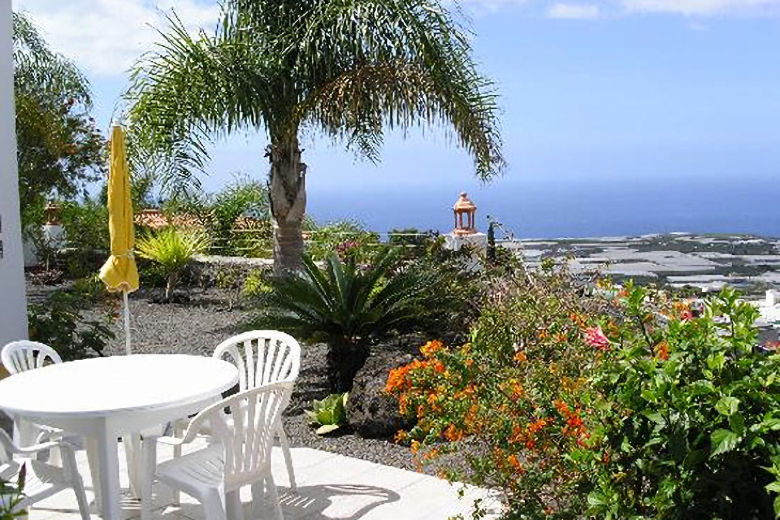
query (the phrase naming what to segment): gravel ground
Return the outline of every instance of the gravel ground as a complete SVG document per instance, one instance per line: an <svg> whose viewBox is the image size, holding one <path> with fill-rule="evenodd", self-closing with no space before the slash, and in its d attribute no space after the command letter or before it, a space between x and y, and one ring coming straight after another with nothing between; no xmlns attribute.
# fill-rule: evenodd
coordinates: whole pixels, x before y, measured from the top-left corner
<svg viewBox="0 0 780 520"><path fill-rule="evenodd" d="M191 289L188 303L157 303L155 298L159 293L140 290L130 296L131 322L134 353L181 353L210 355L217 344L231 336L247 329L246 323L253 315L252 309L241 305L229 309L226 294L218 289L212 288L207 290ZM409 448L395 444L387 439L364 439L354 434L346 427L327 436L317 436L303 411L309 409L313 399L320 399L327 395L325 357L326 345L303 345L302 351L301 370L290 405L284 418L285 428L292 446L305 446L407 469L415 469ZM105 350L108 355L124 353L123 323L121 317L113 325L116 337ZM31 300L42 301L52 289L35 286L27 286ZM96 309L85 312L85 318L100 319L106 312Z"/></svg>

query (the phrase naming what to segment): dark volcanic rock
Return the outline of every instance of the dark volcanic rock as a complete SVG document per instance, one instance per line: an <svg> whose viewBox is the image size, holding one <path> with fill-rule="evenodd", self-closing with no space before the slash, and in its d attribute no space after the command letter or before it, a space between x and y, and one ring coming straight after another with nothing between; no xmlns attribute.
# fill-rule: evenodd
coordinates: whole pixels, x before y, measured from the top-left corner
<svg viewBox="0 0 780 520"><path fill-rule="evenodd" d="M411 355L390 350L377 349L357 374L347 404L347 415L349 423L353 430L364 437L373 438L389 438L400 429L406 429L410 426L409 421L401 416L398 411L398 402L384 392L389 370L410 363L413 359Z"/></svg>

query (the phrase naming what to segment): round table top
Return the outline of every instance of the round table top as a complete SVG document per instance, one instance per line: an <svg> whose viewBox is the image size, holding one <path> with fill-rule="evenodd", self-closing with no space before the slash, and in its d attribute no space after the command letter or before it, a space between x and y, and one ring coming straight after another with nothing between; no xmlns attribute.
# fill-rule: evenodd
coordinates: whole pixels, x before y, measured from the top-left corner
<svg viewBox="0 0 780 520"><path fill-rule="evenodd" d="M185 355L158 355L150 354L93 358L59 364L54 364L17 374L0 381L0 409L23 416L72 418L106 416L123 412L162 409L194 403L216 396L238 383L238 370L232 363L208 357Z"/></svg>

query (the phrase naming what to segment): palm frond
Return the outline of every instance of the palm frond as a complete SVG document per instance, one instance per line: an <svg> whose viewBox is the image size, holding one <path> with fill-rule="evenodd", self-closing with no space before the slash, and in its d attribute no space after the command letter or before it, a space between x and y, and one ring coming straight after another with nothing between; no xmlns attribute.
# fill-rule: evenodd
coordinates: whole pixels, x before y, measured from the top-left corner
<svg viewBox="0 0 780 520"><path fill-rule="evenodd" d="M498 120L497 94L491 81L477 72L465 24L438 0L225 0L222 19L214 35L191 35L173 14L158 46L135 66L126 99L131 103L130 118L138 129L139 148L171 158L170 167L161 167L163 176L185 181L202 171L211 137L243 129L265 129L273 144L294 138L307 125L345 142L359 153L377 162L385 129L419 126L452 129L458 141L474 158L477 175L485 180L504 168Z"/></svg>

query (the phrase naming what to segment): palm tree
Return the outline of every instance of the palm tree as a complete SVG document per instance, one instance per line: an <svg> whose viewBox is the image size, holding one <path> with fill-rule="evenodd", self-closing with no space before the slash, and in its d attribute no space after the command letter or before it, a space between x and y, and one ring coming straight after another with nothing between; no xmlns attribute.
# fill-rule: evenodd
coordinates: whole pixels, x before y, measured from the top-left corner
<svg viewBox="0 0 780 520"><path fill-rule="evenodd" d="M504 167L498 130L496 96L491 82L477 72L466 32L460 22L442 5L444 0L224 0L221 22L213 35L202 32L192 36L174 14L156 49L142 58L134 68L128 93L130 127L138 149L170 159L166 179L187 180L205 164L207 144L213 136L251 128L266 131L269 142L265 153L270 163L269 188L274 231L274 253L276 274L299 268L303 249L301 227L306 205L306 164L302 161L299 137L302 129L310 129L343 141L351 149L375 162L385 129L449 124L461 145L473 156L478 177L488 179Z"/></svg>

